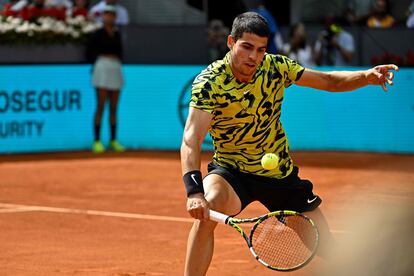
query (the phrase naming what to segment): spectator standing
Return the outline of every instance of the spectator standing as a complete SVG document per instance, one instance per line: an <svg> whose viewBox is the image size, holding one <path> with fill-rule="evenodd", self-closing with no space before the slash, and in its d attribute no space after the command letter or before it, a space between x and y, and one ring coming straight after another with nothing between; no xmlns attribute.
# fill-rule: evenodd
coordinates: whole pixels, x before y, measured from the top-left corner
<svg viewBox="0 0 414 276"><path fill-rule="evenodd" d="M116 0L102 0L91 8L89 12L91 18L95 19L97 21L102 21L102 15L105 8L108 5L114 6L116 10L116 19L115 24L120 27L120 26L124 26L129 24L129 15L127 9L118 3L120 1Z"/></svg>
<svg viewBox="0 0 414 276"><path fill-rule="evenodd" d="M123 85L123 78L121 69L122 49L122 41L120 33L115 25L116 19L116 6L106 5L103 11L103 27L95 32L91 37L87 47L87 54L90 61L94 62L92 82L96 90L97 100L97 105L94 120L94 142L92 148L93 153L101 153L105 151L105 147L102 143L100 137L102 116L106 101L109 100L110 108L110 132L111 138L110 147L117 152L122 152L126 149L117 141L117 119L116 115L120 91Z"/></svg>
<svg viewBox="0 0 414 276"><path fill-rule="evenodd" d="M313 48L308 44L305 27L303 23L297 23L292 26L290 30L289 43L286 43L283 47L282 53L292 59L297 61L300 64L307 67L311 67L316 65L314 58Z"/></svg>
<svg viewBox="0 0 414 276"><path fill-rule="evenodd" d="M315 44L315 58L318 65L343 66L347 66L351 64L355 50L355 45L353 36L348 32L343 29L337 22L336 18L327 17L325 25L325 29L319 35L319 37Z"/></svg>
<svg viewBox="0 0 414 276"><path fill-rule="evenodd" d="M373 5L372 11L370 16L368 17L367 22L367 26L371 28L388 28L393 26L395 22L395 20L390 14L390 9L388 0L376 0Z"/></svg>

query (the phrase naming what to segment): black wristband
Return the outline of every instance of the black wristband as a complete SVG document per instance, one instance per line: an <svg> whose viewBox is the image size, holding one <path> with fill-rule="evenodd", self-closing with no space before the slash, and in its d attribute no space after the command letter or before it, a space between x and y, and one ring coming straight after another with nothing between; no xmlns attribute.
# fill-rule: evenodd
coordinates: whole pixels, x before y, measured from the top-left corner
<svg viewBox="0 0 414 276"><path fill-rule="evenodd" d="M204 191L201 172L199 170L196 170L188 172L183 176L183 181L185 185L187 196L189 196L192 194L199 193L203 193L204 195Z"/></svg>

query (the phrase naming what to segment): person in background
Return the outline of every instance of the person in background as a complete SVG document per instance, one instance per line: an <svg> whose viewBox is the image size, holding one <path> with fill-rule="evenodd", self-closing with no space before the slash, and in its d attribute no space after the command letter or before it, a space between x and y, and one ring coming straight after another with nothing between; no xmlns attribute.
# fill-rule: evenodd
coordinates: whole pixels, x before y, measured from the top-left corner
<svg viewBox="0 0 414 276"><path fill-rule="evenodd" d="M209 23L208 32L209 55L210 61L212 61L223 58L228 51L227 42L226 44L227 37L229 30L224 24L221 20L215 19Z"/></svg>
<svg viewBox="0 0 414 276"><path fill-rule="evenodd" d="M343 29L338 23L336 18L331 17L327 17L325 23L325 29L319 35L319 37L315 44L315 59L318 65L341 66L347 66L351 64L355 50L355 45L353 36L348 32Z"/></svg>
<svg viewBox="0 0 414 276"><path fill-rule="evenodd" d="M92 82L96 90L97 100L97 105L94 120L94 142L92 148L93 153L102 153L106 150L100 139L101 125L102 116L106 101L109 99L110 109L110 140L111 138L110 147L117 152L122 152L126 150L117 140L117 120L116 113L121 89L123 85L123 78L121 69L122 49L122 41L120 33L115 25L116 19L116 6L106 5L103 11L103 27L95 32L91 37L87 45L87 56L90 61L94 62Z"/></svg>
<svg viewBox="0 0 414 276"><path fill-rule="evenodd" d="M356 25L365 26L372 6L372 1L374 0L346 0L348 1L343 1L344 3L344 8L342 11L342 21L344 26Z"/></svg>
<svg viewBox="0 0 414 276"><path fill-rule="evenodd" d="M312 48L307 41L307 38L304 24L299 22L291 26L290 30L289 43L287 43L283 46L282 53L292 59L297 61L300 64L307 67L311 67L316 65L314 58L314 54Z"/></svg>
<svg viewBox="0 0 414 276"><path fill-rule="evenodd" d="M267 49L267 52L271 54L276 54L280 51L283 46L283 42L278 25L272 14L270 12L265 6L263 1L261 0L252 0L253 8L250 10L259 14L265 18L268 23L271 32L269 42Z"/></svg>
<svg viewBox="0 0 414 276"><path fill-rule="evenodd" d="M409 28L414 28L414 1L412 1L408 9L408 17L406 22L406 26Z"/></svg>
<svg viewBox="0 0 414 276"><path fill-rule="evenodd" d="M368 17L367 22L367 26L371 28L388 28L393 26L395 22L395 20L390 14L390 9L388 0L376 0L373 5L372 11L370 16Z"/></svg>
<svg viewBox="0 0 414 276"><path fill-rule="evenodd" d="M118 27L125 26L129 24L129 15L127 9L118 3L120 1L116 0L102 0L91 8L89 12L90 17L97 21L102 21L102 15L105 8L108 5L114 6L116 10L116 14L117 14L115 23Z"/></svg>

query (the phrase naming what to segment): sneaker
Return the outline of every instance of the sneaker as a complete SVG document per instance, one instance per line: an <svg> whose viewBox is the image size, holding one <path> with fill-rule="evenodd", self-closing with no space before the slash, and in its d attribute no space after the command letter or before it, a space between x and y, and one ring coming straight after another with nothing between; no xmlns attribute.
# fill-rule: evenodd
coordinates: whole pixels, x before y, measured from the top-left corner
<svg viewBox="0 0 414 276"><path fill-rule="evenodd" d="M124 146L119 143L118 141L114 140L112 140L110 144L112 149L116 152L124 152L126 150Z"/></svg>
<svg viewBox="0 0 414 276"><path fill-rule="evenodd" d="M93 144L92 149L93 153L97 153L97 154L105 152L105 148L103 144L102 145L101 141L95 141Z"/></svg>

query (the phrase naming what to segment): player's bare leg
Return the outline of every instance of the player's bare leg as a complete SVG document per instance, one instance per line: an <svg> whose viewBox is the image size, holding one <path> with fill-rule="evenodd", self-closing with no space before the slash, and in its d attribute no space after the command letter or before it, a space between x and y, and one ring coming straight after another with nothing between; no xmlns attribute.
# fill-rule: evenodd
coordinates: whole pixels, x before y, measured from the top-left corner
<svg viewBox="0 0 414 276"><path fill-rule="evenodd" d="M214 246L214 230L217 224L218 223L209 220L205 221L196 220L193 225L188 238L187 251L184 276L192 276L205 275L211 262ZM207 176L203 181L206 199L209 203L209 208L231 215L236 214L241 211L241 203L239 198L231 186L219 175L212 174Z"/></svg>
<svg viewBox="0 0 414 276"><path fill-rule="evenodd" d="M332 249L335 245L335 240L331 232L330 231L327 221L321 209L319 207L314 210L313 211L304 213L306 215L312 219L315 223L317 227L319 232L319 236L320 240L318 249L317 254L322 257L326 259L329 258L329 254L330 254Z"/></svg>

